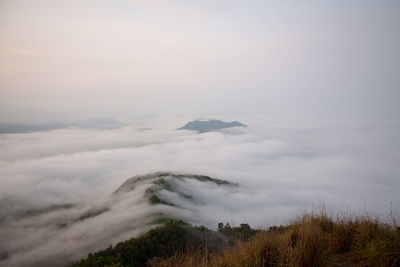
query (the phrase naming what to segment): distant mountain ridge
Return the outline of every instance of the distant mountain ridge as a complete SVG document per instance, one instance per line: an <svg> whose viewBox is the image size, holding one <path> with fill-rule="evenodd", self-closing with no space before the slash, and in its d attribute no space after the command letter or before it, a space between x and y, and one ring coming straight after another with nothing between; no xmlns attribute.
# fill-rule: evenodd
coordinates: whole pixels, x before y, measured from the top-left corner
<svg viewBox="0 0 400 267"><path fill-rule="evenodd" d="M37 124L31 124L9 123L0 123L0 134L6 134L27 133L48 131L69 128L74 127L84 129L93 129L98 130L113 129L117 129L127 125L114 119L92 119L94 120L89 120L78 122L72 123L56 122L52 122Z"/></svg>
<svg viewBox="0 0 400 267"><path fill-rule="evenodd" d="M182 127L177 129L180 130L188 130L197 131L198 133L202 133L212 131L214 131L227 128L238 127L247 127L247 126L237 121L229 122L224 122L220 120L194 120L196 121L191 121L186 124Z"/></svg>

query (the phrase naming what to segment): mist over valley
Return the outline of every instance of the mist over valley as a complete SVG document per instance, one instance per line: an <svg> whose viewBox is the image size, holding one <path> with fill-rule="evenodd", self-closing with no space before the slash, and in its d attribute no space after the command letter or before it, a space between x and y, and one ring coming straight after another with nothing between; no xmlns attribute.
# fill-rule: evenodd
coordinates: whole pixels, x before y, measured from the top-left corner
<svg viewBox="0 0 400 267"><path fill-rule="evenodd" d="M398 156L395 144L400 142L393 133L400 130L397 123L376 123L340 120L307 121L287 118L283 120L267 116L256 115L239 117L248 127L237 127L202 133L175 130L184 118L172 119L162 127L156 127L157 120L137 121L137 128L134 122L120 128L103 130L71 128L20 134L1 134L1 161L0 210L0 233L4 237L0 243L5 266L16 266L49 264L62 257L71 263L93 252L142 233L168 219L180 219L190 223L215 229L218 222L228 222L233 225L245 222L254 227L286 223L296 214L317 208L323 203L331 213L342 212L345 206L349 212L386 215L391 211L398 215L398 208L389 204L399 202L397 191ZM142 126L152 127L144 132Z"/></svg>

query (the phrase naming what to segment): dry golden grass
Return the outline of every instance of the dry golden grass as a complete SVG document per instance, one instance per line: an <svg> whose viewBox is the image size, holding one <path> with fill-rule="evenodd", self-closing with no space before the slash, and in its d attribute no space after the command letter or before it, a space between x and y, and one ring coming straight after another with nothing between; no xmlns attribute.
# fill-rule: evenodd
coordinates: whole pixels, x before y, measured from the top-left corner
<svg viewBox="0 0 400 267"><path fill-rule="evenodd" d="M234 266L297 266L301 267L324 266L332 267L337 266L400 266L400 229L395 222L388 224L380 222L367 216L344 216L333 219L323 212L319 214L303 215L288 226L277 229L276 227L261 231L249 241L238 241L234 247L228 247L220 254L212 253L206 248L188 253L175 256L169 259L161 259L152 263L153 266L169 267L174 266L219 266L223 267Z"/></svg>

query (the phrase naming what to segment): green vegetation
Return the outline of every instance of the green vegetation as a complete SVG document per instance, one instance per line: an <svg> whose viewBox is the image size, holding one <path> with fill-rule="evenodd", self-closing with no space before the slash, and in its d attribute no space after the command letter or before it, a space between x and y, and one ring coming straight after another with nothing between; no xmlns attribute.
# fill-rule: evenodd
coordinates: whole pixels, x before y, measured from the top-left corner
<svg viewBox="0 0 400 267"><path fill-rule="evenodd" d="M231 243L233 245L235 241L239 240L246 241L250 239L252 237L257 233L257 230L252 229L248 224L240 224L240 227L231 227L229 223L227 223L224 227L223 223L219 223L218 226L218 232L223 234L228 237L230 237Z"/></svg>
<svg viewBox="0 0 400 267"><path fill-rule="evenodd" d="M80 221L86 220L86 219L94 217L103 213L109 211L109 208L105 207L104 208L100 208L92 209L88 210L81 215L78 219Z"/></svg>
<svg viewBox="0 0 400 267"><path fill-rule="evenodd" d="M390 224L382 223L367 216L361 217L353 217L349 216L335 219L323 214L319 215L305 215L286 226L273 226L266 230L253 230L246 224L242 224L238 227L232 227L228 224L218 223L218 231L210 230L203 226L194 227L181 221L169 221L139 237L118 244L105 250L90 255L73 266L156 266L160 267L179 266L292 266L306 267L311 266L400 266L400 229L394 221Z"/></svg>
<svg viewBox="0 0 400 267"><path fill-rule="evenodd" d="M210 230L203 226L195 227L180 221L169 221L137 238L133 238L102 251L89 255L87 259L82 260L73 266L156 266L160 267L177 266L296 266L304 267L317 266L400 266L400 229L394 221L390 224L380 222L367 216L361 217L354 217L348 216L334 219L325 215L305 215L286 226L273 226L265 230L253 230L246 224L242 224L238 227L232 227L228 224L218 223L218 231Z"/></svg>
<svg viewBox="0 0 400 267"><path fill-rule="evenodd" d="M171 206L175 206L173 204L160 199L159 197L155 195L151 195L149 198L149 202L152 204L162 204Z"/></svg>
<svg viewBox="0 0 400 267"><path fill-rule="evenodd" d="M171 181L167 181L164 177L172 177L179 180L188 179L192 179L197 180L203 182L209 182L214 183L218 185L234 185L236 186L237 184L224 180L212 178L208 176L203 175L189 174L179 174L167 172L159 172L154 175L158 178L152 183L154 184L162 186L167 189L172 189L171 185Z"/></svg>
<svg viewBox="0 0 400 267"><path fill-rule="evenodd" d="M225 248L222 253L214 253L204 249L188 253L182 253L171 258L161 260L152 266L162 267L173 266L183 266L187 267L194 266L298 266L302 267L317 266L380 266L400 266L400 229L394 221L391 225L374 220L367 216L361 217L350 217L333 219L323 214L321 215L306 215L287 226L271 227L267 230L258 231L256 235L246 241L238 241L235 246Z"/></svg>
<svg viewBox="0 0 400 267"><path fill-rule="evenodd" d="M202 182L207 182L212 183L218 186L238 186L238 185L225 180L215 179L208 176L201 175L183 174L179 174L168 172L157 172L157 173L141 176L137 176L129 179L113 193L116 195L133 190L137 185L139 183L143 181L147 181L153 185L145 190L145 197L149 202L151 204L155 205L159 204L171 206L177 206L172 203L161 199L158 193L162 190L166 190L177 194L181 197L189 201L192 201L193 197L189 195L183 193L178 190L177 189L176 183L188 179L196 180Z"/></svg>
<svg viewBox="0 0 400 267"><path fill-rule="evenodd" d="M161 226L157 227L138 237L119 243L114 247L111 246L105 250L89 254L88 257L73 265L77 267L90 266L142 266L146 264L156 264L161 260L193 251L204 249L213 253L220 253L225 244L233 244L233 241L242 236L248 238L255 234L255 230L251 229L246 223L237 228L228 226L223 227L223 232L218 232L210 230L203 226L192 226L184 222L169 220Z"/></svg>
<svg viewBox="0 0 400 267"><path fill-rule="evenodd" d="M114 195L128 192L135 189L138 184L142 182L147 182L152 184L157 187L149 189L156 191L163 189L171 191L176 192L174 184L178 181L182 181L186 179L190 179L195 180L202 182L206 182L213 183L217 185L234 186L238 186L237 184L224 180L212 178L208 176L202 175L184 174L180 174L168 172L159 172L140 176L136 176L127 180L115 191L114 190ZM184 197L190 198L190 196L186 196Z"/></svg>

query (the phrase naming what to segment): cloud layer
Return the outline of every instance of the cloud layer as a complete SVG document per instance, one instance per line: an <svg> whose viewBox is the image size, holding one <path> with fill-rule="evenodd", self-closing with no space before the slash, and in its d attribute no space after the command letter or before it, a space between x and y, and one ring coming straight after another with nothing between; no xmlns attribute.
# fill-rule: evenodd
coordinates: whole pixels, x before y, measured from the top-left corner
<svg viewBox="0 0 400 267"><path fill-rule="evenodd" d="M94 218L85 220L65 229L54 228L54 222L65 217L72 218L85 211L100 206L128 177L159 171L202 174L238 183L241 190L227 191L194 182L187 182L179 185L182 190L202 201L201 206L186 202L169 192L160 192L162 198L185 207L181 214L170 207L158 208L187 219L191 222L213 227L220 221L235 223L247 222L253 226L263 226L285 222L297 213L314 207L323 201L331 212L345 211L377 213L384 217L390 212L390 202L395 215L399 213L400 198L396 189L400 187L400 143L399 136L400 126L397 122L338 120L310 121L261 116L242 116L236 119L246 124L249 128L233 128L222 131L199 134L188 131L173 131L186 122L181 118L171 120L138 122L120 129L108 130L68 129L24 134L0 135L0 208L2 241L0 247L10 255L9 264L14 265L28 262L39 255L49 261L62 250L72 259L77 259L86 253L127 238L143 231L143 218L156 211L141 198L145 187L139 189L124 201L119 202ZM81 203L66 213L56 212L33 219L16 221L11 219L27 209L42 208L52 204ZM153 130L140 131L141 126L152 127ZM47 246L41 243L51 237Z"/></svg>

